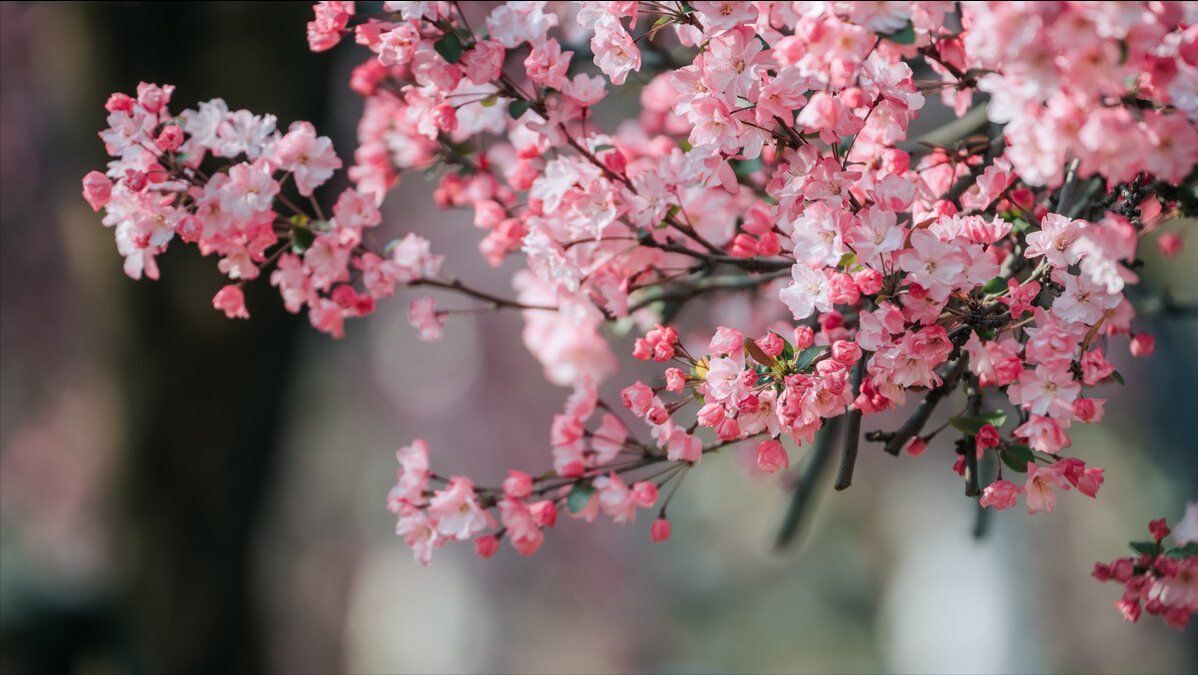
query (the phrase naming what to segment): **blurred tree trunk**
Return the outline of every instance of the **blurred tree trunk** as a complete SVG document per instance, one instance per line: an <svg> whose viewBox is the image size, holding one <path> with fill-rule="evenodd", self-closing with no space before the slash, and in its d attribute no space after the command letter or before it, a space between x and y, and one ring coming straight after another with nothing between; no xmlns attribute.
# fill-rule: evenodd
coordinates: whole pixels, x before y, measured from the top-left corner
<svg viewBox="0 0 1198 675"><path fill-rule="evenodd" d="M145 672L259 672L268 669L263 653L254 580L255 534L275 473L282 410L301 318L289 315L264 277L246 288L252 321L229 321L209 303L223 283L213 257L201 259L194 247L175 242L161 259L162 280L121 283L130 314L120 351L128 444L118 472L114 505L123 630L134 670ZM215 96L224 97L231 108L276 113L284 130L290 121L307 118L321 127L330 60L307 53L304 30L311 6L263 3L124 3L77 6L96 39L93 81L105 93L95 101L98 121L107 91L134 92L138 81L177 84L172 110L179 111ZM110 259L114 270L121 266L114 248Z"/></svg>

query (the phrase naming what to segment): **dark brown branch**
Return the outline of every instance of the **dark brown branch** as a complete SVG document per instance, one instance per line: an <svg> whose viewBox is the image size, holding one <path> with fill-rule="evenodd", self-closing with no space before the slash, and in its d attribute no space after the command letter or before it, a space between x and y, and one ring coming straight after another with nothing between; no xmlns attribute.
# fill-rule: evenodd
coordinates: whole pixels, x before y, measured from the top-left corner
<svg viewBox="0 0 1198 675"><path fill-rule="evenodd" d="M944 378L941 385L929 391L914 412L886 443L885 449L889 454L897 456L908 441L920 432L926 424L935 408L948 394L952 392L960 378L964 373L968 364L968 355L962 355Z"/></svg>
<svg viewBox="0 0 1198 675"><path fill-rule="evenodd" d="M848 413L844 442L844 449L838 474L837 480L834 486L836 490L844 490L850 486L857 456L860 438L860 429L862 414L859 409L853 408ZM864 352L853 369L851 392L855 394L859 393L861 384L871 352Z"/></svg>
<svg viewBox="0 0 1198 675"><path fill-rule="evenodd" d="M801 522L816 488L816 484L825 471L831 457L833 444L840 422L839 416L827 420L818 433L812 448L809 460L799 474L792 499L779 530L775 543L775 550L782 550L796 540Z"/></svg>

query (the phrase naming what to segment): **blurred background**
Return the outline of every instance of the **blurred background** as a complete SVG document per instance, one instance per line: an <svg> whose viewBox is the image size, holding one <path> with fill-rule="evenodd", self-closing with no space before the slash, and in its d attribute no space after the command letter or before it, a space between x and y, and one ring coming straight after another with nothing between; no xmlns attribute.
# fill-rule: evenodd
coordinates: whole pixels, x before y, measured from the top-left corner
<svg viewBox="0 0 1198 675"><path fill-rule="evenodd" d="M112 236L80 196L82 175L103 166L104 101L112 91L134 92L139 81L175 84L174 111L220 96L233 108L278 115L280 127L308 119L350 160L360 104L347 88L349 70L364 56L348 44L321 56L306 50L309 3L1 3L0 10L0 673L399 672L1196 672L1198 642L1150 617L1128 626L1113 606L1122 589L1089 578L1093 563L1124 555L1154 517L1175 521L1198 492L1196 400L1198 324L1193 318L1139 319L1138 327L1157 335L1157 355L1131 363L1121 342L1111 350L1127 385L1107 388L1107 421L1073 432L1075 455L1108 471L1098 500L1065 493L1053 515L1028 516L1021 508L992 515L986 538L973 539L975 513L953 472L951 444L936 444L921 458L893 458L865 443L852 490L835 494L823 483L797 547L779 554L771 546L790 497L780 483L751 475L735 452L705 459L673 502L674 539L651 545L646 518L627 527L562 519L533 559L522 559L506 545L492 561L479 560L469 545L446 546L424 570L394 532L384 499L395 478L394 450L420 436L430 441L435 470L496 484L510 467L535 470L548 464L548 427L568 391L544 383L539 366L519 343L520 318L512 313L451 318L439 346L416 342L404 293L333 341L287 313L266 283L249 286L250 322L226 320L210 303L223 283L213 261L178 243L160 259L163 280L134 282L123 274ZM419 232L447 256L446 270L478 286L507 289L511 268L492 270L480 261L468 214L436 211L423 178L412 174L386 204L390 233ZM1198 303L1198 244L1167 261L1145 245L1145 287L1171 290L1179 303ZM735 300L716 308L730 325L755 330Z"/></svg>

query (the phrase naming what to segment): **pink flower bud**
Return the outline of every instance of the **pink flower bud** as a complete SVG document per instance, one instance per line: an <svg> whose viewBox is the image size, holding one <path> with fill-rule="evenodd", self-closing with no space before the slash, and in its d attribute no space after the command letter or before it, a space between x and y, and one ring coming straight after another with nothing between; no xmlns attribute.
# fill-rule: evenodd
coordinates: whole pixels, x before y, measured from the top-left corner
<svg viewBox="0 0 1198 675"><path fill-rule="evenodd" d="M922 437L916 436L908 444L906 450L909 455L914 456L919 456L926 450L927 446L926 442Z"/></svg>
<svg viewBox="0 0 1198 675"><path fill-rule="evenodd" d="M1135 623L1141 615L1141 607L1138 601L1119 600L1115 605L1123 615L1125 621Z"/></svg>
<svg viewBox="0 0 1198 675"><path fill-rule="evenodd" d="M766 336L753 342L766 354L775 357L782 353L785 345L781 337L770 331Z"/></svg>
<svg viewBox="0 0 1198 675"><path fill-rule="evenodd" d="M661 339L654 347L653 354L653 360L656 362L664 362L669 360L674 357L675 351L673 345L669 342Z"/></svg>
<svg viewBox="0 0 1198 675"><path fill-rule="evenodd" d="M1179 253L1183 247L1183 239L1181 234L1176 232L1168 232L1161 235L1156 242L1158 248L1165 257L1172 257Z"/></svg>
<svg viewBox="0 0 1198 675"><path fill-rule="evenodd" d="M706 427L714 427L718 424L725 418L726 414L725 410L721 404L716 402L706 404L700 409L696 415L699 424Z"/></svg>
<svg viewBox="0 0 1198 675"><path fill-rule="evenodd" d="M669 413L665 408L660 405L654 405L648 412L646 415L646 419L654 425L660 425L665 423L670 417Z"/></svg>
<svg viewBox="0 0 1198 675"><path fill-rule="evenodd" d="M780 469L788 468L789 464L788 454L782 444L778 440L772 439L764 442L758 446L757 451L758 454L757 459L758 466L763 470L769 473L773 473Z"/></svg>
<svg viewBox="0 0 1198 675"><path fill-rule="evenodd" d="M882 274L878 271L872 268L867 267L853 275L853 280L862 295L872 295L881 291L884 279Z"/></svg>
<svg viewBox="0 0 1198 675"><path fill-rule="evenodd" d="M120 93L113 93L107 101L105 107L109 113L118 111L131 112L135 103L134 99L126 94Z"/></svg>
<svg viewBox="0 0 1198 675"><path fill-rule="evenodd" d="M671 524L666 518L662 517L654 521L651 527L650 533L652 542L661 542L669 539L671 532Z"/></svg>
<svg viewBox="0 0 1198 675"><path fill-rule="evenodd" d="M1073 415L1080 421L1089 423L1101 421L1104 415L1104 407L1105 399L1097 399L1079 398L1074 400L1073 405Z"/></svg>
<svg viewBox="0 0 1198 675"><path fill-rule="evenodd" d="M1155 340L1151 334L1145 333L1138 333L1132 339L1130 347L1131 354L1136 357L1143 356L1149 356L1154 352Z"/></svg>
<svg viewBox="0 0 1198 675"><path fill-rule="evenodd" d="M1111 577L1120 583L1125 583L1131 578L1134 573L1134 564L1130 559L1122 558L1113 562L1110 567Z"/></svg>
<svg viewBox="0 0 1198 675"><path fill-rule="evenodd" d="M832 345L832 358L837 362L847 365L855 364L862 357L862 351L859 345L854 342L839 340Z"/></svg>
<svg viewBox="0 0 1198 675"><path fill-rule="evenodd" d="M835 304L844 304L853 305L860 299L860 291L857 285L849 275L844 273L837 272L832 274L829 280L829 300Z"/></svg>
<svg viewBox="0 0 1198 675"><path fill-rule="evenodd" d="M108 203L111 197L112 184L104 174L98 171L90 171L83 179L83 195L94 211L97 211Z"/></svg>
<svg viewBox="0 0 1198 675"><path fill-rule="evenodd" d="M531 518L536 525L542 527L554 527L556 520L558 511L554 502L547 500L541 500L530 505L528 508Z"/></svg>
<svg viewBox="0 0 1198 675"><path fill-rule="evenodd" d="M778 255L782 250L782 244L777 234L773 231L769 231L760 236L757 246L757 252L764 257L772 257Z"/></svg>
<svg viewBox="0 0 1198 675"><path fill-rule="evenodd" d="M742 350L744 335L739 331L729 327L720 326L715 334L709 344L709 353L717 355L728 355L737 354Z"/></svg>
<svg viewBox="0 0 1198 675"><path fill-rule="evenodd" d="M1015 506L1020 488L1011 482L1003 480L1004 481L997 481L986 487L979 502L982 507L993 506L997 511Z"/></svg>
<svg viewBox="0 0 1198 675"><path fill-rule="evenodd" d="M230 284L223 287L213 299L213 304L216 309L224 311L229 319L237 318L248 319L250 316L245 306L244 294L239 286L235 284Z"/></svg>
<svg viewBox="0 0 1198 675"><path fill-rule="evenodd" d="M1149 529L1153 539L1159 541L1161 540L1170 533L1170 529L1167 527L1165 518L1153 520L1149 523Z"/></svg>
<svg viewBox="0 0 1198 675"><path fill-rule="evenodd" d="M814 332L810 327L804 326L800 326L795 329L794 336L794 345L796 350L806 349L812 345L814 341Z"/></svg>
<svg viewBox="0 0 1198 675"><path fill-rule="evenodd" d="M633 484L632 489L632 500L635 505L640 508L650 508L656 503L658 496L658 490L656 485L651 482L645 481L641 481Z"/></svg>
<svg viewBox="0 0 1198 675"><path fill-rule="evenodd" d="M639 360L646 361L652 359L654 354L654 349L646 339L642 338L637 338L634 344L633 357Z"/></svg>
<svg viewBox="0 0 1198 675"><path fill-rule="evenodd" d="M757 253L757 242L751 235L744 233L740 233L734 238L729 247L728 255L739 258L753 258Z"/></svg>
<svg viewBox="0 0 1198 675"><path fill-rule="evenodd" d="M176 125L169 125L164 128L157 139L156 144L159 149L172 152L178 150L182 145L184 138L182 129Z"/></svg>
<svg viewBox="0 0 1198 675"><path fill-rule="evenodd" d="M648 412L649 408L653 401L653 393L651 389L639 381L621 391L622 404L638 417L643 417Z"/></svg>
<svg viewBox="0 0 1198 675"><path fill-rule="evenodd" d="M599 153L598 158L603 162L604 166L613 172L621 175L625 170L627 166L627 159L623 152L616 148L610 148Z"/></svg>
<svg viewBox="0 0 1198 675"><path fill-rule="evenodd" d="M488 534L477 538L474 543L477 554L483 558L490 558L498 551L499 545L499 541L495 535Z"/></svg>
<svg viewBox="0 0 1198 675"><path fill-rule="evenodd" d="M986 424L981 427L976 436L977 448L988 448L997 447L1001 439L999 432L995 426L991 424Z"/></svg>
<svg viewBox="0 0 1198 675"><path fill-rule="evenodd" d="M715 431L718 439L722 441L727 441L734 440L739 437L740 433L739 424L735 418L729 418L724 419L716 425Z"/></svg>
<svg viewBox="0 0 1198 675"><path fill-rule="evenodd" d="M503 481L503 489L505 494L517 500L526 498L531 495L532 483L532 478L529 474L515 470L509 470L509 477Z"/></svg>
<svg viewBox="0 0 1198 675"><path fill-rule="evenodd" d="M677 368L668 368L665 373L667 384L667 390L681 395L685 387L686 377L684 372Z"/></svg>
<svg viewBox="0 0 1198 675"><path fill-rule="evenodd" d="M1111 577L1111 571L1109 567L1100 563L1096 563L1092 572L1092 576L1096 579L1103 582L1108 581Z"/></svg>

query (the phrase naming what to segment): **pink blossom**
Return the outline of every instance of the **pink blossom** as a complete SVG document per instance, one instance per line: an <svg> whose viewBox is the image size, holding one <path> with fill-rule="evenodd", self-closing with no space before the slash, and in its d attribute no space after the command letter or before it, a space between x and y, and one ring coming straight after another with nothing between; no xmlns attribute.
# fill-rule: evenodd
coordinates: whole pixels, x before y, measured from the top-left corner
<svg viewBox="0 0 1198 675"><path fill-rule="evenodd" d="M780 469L789 468L789 458L785 449L779 441L775 439L771 439L760 444L757 449L757 464L763 470L769 473L773 473Z"/></svg>
<svg viewBox="0 0 1198 675"><path fill-rule="evenodd" d="M981 506L993 506L997 511L1012 507L1016 504L1017 496L1022 492L1021 488L1008 481L1002 480L993 483L986 487L980 500Z"/></svg>
<svg viewBox="0 0 1198 675"><path fill-rule="evenodd" d="M435 299L431 296L411 301L408 313L409 322L418 330L419 340L426 342L438 342L442 335L443 326L441 320L441 314L435 311Z"/></svg>
<svg viewBox="0 0 1198 675"><path fill-rule="evenodd" d="M1155 344L1155 338L1150 334L1141 332L1134 335L1131 341L1130 348L1132 356L1149 356L1154 352Z"/></svg>
<svg viewBox="0 0 1198 675"><path fill-rule="evenodd" d="M434 521L437 533L446 537L464 541L470 538L486 526L486 516L476 501L473 483L469 479L454 475L445 489L435 491L428 508L429 517Z"/></svg>
<svg viewBox="0 0 1198 675"><path fill-rule="evenodd" d="M671 523L664 517L659 517L652 525L650 531L652 542L661 542L669 539L671 532Z"/></svg>
<svg viewBox="0 0 1198 675"><path fill-rule="evenodd" d="M634 501L633 494L618 476L613 472L606 476L600 476L594 480L594 486L597 491L600 509L606 514L612 516L616 524L630 523L634 521L636 504Z"/></svg>
<svg viewBox="0 0 1198 675"><path fill-rule="evenodd" d="M1184 242L1181 234L1176 232L1167 232L1160 235L1156 240L1156 244L1161 253L1166 257L1172 257L1176 255L1182 250Z"/></svg>
<svg viewBox="0 0 1198 675"><path fill-rule="evenodd" d="M249 319L249 314L245 306L245 300L244 295L239 285L235 284L230 284L223 287L213 299L213 304L216 309L224 311L227 317L231 319L236 318Z"/></svg>
<svg viewBox="0 0 1198 675"><path fill-rule="evenodd" d="M1021 406L1035 414L1056 417L1072 417L1072 404L1080 392L1081 384L1073 380L1066 361L1058 360L1037 366L1034 371L1025 370L1020 377L1018 383L1010 386L1008 392L1011 402Z"/></svg>
<svg viewBox="0 0 1198 675"><path fill-rule="evenodd" d="M95 171L91 171L83 178L83 195L95 212L107 205L111 198L112 184L101 172Z"/></svg>
<svg viewBox="0 0 1198 675"><path fill-rule="evenodd" d="M311 196L315 188L326 181L343 165L333 149L331 140L327 137L318 137L312 124L305 122L299 122L292 125L291 129L275 145L273 158L279 169L291 172L301 195Z"/></svg>
<svg viewBox="0 0 1198 675"><path fill-rule="evenodd" d="M1025 493L1029 514L1041 511L1051 512L1056 506L1056 494L1053 489L1068 489L1062 478L1061 469L1052 467L1040 468L1033 462L1028 462L1027 479L1023 487Z"/></svg>
<svg viewBox="0 0 1198 675"><path fill-rule="evenodd" d="M423 566L427 567L431 562L433 550L443 545L445 538L439 534L429 517L421 510L410 508L402 512L396 527L396 534L404 537L405 543L412 548L415 560Z"/></svg>
<svg viewBox="0 0 1198 675"><path fill-rule="evenodd" d="M597 25L595 34L591 41L591 48L594 55L594 62L611 80L613 84L623 85L629 71L640 71L641 55L631 36L618 24L603 23Z"/></svg>

